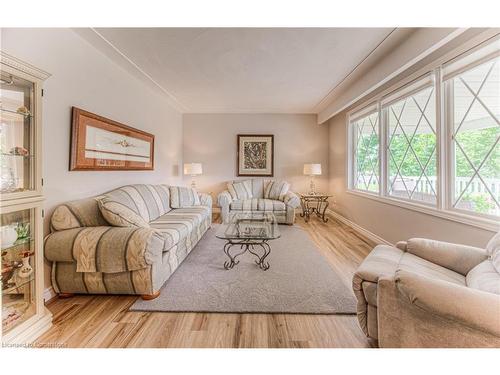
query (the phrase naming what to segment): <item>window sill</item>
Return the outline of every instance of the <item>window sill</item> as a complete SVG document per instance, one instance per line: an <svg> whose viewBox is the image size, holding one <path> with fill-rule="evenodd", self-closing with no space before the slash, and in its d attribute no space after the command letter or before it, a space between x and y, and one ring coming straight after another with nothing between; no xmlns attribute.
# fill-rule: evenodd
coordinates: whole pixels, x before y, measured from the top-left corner
<svg viewBox="0 0 500 375"><path fill-rule="evenodd" d="M345 191L349 194L377 201L382 203L396 206L437 217L448 220L472 226L493 232L496 232L500 230L500 224L497 220L478 217L447 210L439 210L436 208L416 203L412 203L388 197L383 197L379 195L349 189Z"/></svg>

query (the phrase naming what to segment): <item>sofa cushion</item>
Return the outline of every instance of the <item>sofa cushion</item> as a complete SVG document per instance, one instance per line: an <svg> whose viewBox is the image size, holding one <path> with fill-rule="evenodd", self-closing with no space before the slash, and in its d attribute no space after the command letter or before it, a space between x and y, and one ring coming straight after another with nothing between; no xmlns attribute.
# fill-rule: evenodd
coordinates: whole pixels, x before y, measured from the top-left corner
<svg viewBox="0 0 500 375"><path fill-rule="evenodd" d="M170 189L171 204L170 204L172 208L183 208L188 207L197 206L201 204L198 194L194 188L171 186Z"/></svg>
<svg viewBox="0 0 500 375"><path fill-rule="evenodd" d="M165 240L165 244L164 251L167 251L187 237L191 235L192 231L199 232L203 223L209 221L211 213L210 207L202 206L175 209L151 222L150 223L151 227L163 233Z"/></svg>
<svg viewBox="0 0 500 375"><path fill-rule="evenodd" d="M110 197L102 197L98 199L99 208L103 216L110 225L118 227L149 227L148 222L142 217L124 204L114 200Z"/></svg>
<svg viewBox="0 0 500 375"><path fill-rule="evenodd" d="M277 200L284 201L286 195L290 187L290 184L285 181L269 181L265 187L264 196L265 199L272 199Z"/></svg>
<svg viewBox="0 0 500 375"><path fill-rule="evenodd" d="M467 286L475 289L500 295L500 275L494 267L492 261L486 260L476 266L467 274L466 279Z"/></svg>
<svg viewBox="0 0 500 375"><path fill-rule="evenodd" d="M231 210L240 211L286 211L286 206L284 202L276 200L264 199L252 198L254 199L236 200L232 201L230 205Z"/></svg>
<svg viewBox="0 0 500 375"><path fill-rule="evenodd" d="M92 226L104 226L108 224L102 215L98 205L97 199L93 198L86 198L83 199L67 202L56 207L51 217L50 225L52 231L59 231L81 227Z"/></svg>
<svg viewBox="0 0 500 375"><path fill-rule="evenodd" d="M253 198L252 187L252 180L246 180L244 181L236 181L228 183L227 186L228 190L231 195L232 199L236 200L240 200L249 199Z"/></svg>
<svg viewBox="0 0 500 375"><path fill-rule="evenodd" d="M127 185L103 194L99 199L101 201L111 202L112 201L120 204L128 208L142 217L144 221L149 222L164 214L170 210L169 197L169 191L167 185L155 185L138 184L134 185Z"/></svg>
<svg viewBox="0 0 500 375"><path fill-rule="evenodd" d="M433 279L438 279L460 285L466 285L465 277L462 275L456 272L409 253L405 253L401 258L398 268L398 270L408 271L423 276Z"/></svg>

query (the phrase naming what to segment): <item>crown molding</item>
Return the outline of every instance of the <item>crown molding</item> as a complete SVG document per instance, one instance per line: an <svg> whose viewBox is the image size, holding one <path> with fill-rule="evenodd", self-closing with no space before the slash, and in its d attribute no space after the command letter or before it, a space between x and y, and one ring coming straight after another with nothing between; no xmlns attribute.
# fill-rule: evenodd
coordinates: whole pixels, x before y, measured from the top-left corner
<svg viewBox="0 0 500 375"><path fill-rule="evenodd" d="M413 68L437 51L445 47L449 43L466 33L470 29L464 28L460 28L450 29L449 33L438 37L434 40L430 40L427 34L433 30L425 28L419 28L412 34L404 38L404 43L394 46L387 51L388 55L383 58L395 58L391 54L395 52L403 55L408 53L408 48L412 43L411 39L423 45L422 50L417 53L411 58L405 62L397 63L391 73L378 78L373 78L371 83L366 85L364 89L350 94L351 89L366 75L374 72L381 63L386 63L383 59L375 61L367 67L360 66L361 76L353 77L359 73L357 72L331 93L329 100L322 105L318 110L318 122L323 123L345 109L353 105L382 87L393 79ZM386 49L384 45L380 50ZM425 46L425 42L430 44Z"/></svg>
<svg viewBox="0 0 500 375"><path fill-rule="evenodd" d="M31 76L40 80L45 80L51 76L51 74L30 64L19 59L3 51L0 51L0 63L20 71Z"/></svg>
<svg viewBox="0 0 500 375"><path fill-rule="evenodd" d="M146 72L122 51L97 30L93 28L73 28L72 30L78 35L89 43L93 47L102 53L114 63L118 65L128 73L165 97L169 105L182 114L188 112L189 108L182 103L180 101L177 97L164 87Z"/></svg>

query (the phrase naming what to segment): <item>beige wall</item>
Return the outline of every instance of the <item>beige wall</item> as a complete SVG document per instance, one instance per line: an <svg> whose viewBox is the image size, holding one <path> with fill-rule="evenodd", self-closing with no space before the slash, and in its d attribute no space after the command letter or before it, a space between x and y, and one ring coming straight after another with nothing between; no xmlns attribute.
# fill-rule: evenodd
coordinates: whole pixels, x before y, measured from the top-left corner
<svg viewBox="0 0 500 375"><path fill-rule="evenodd" d="M347 154L346 145L346 112L341 112L329 121L330 132L329 153L329 189L335 196L337 203L334 210L348 219L384 239L392 243L414 237L422 237L483 247L492 236L493 232L403 208L347 193L346 188L346 158Z"/></svg>
<svg viewBox="0 0 500 375"><path fill-rule="evenodd" d="M212 192L214 199L220 191L224 190L227 181L237 179L236 172L237 134L274 134L275 150L275 178L284 179L290 182L294 191L303 191L309 188L309 179L302 174L303 164L309 162L321 163L323 167L323 176L316 181L319 190L327 189L328 155L328 126L316 125L316 116L304 114L187 114L183 115L183 158L185 162L203 162L203 175L196 179L200 190ZM190 181L190 177L185 177L186 183Z"/></svg>
<svg viewBox="0 0 500 375"><path fill-rule="evenodd" d="M1 46L3 51L45 70L53 75L44 84L45 94L43 101L43 167L46 216L47 222L55 205L65 201L94 195L124 184L141 182L162 183L180 183L179 166L182 162L182 115L167 105L163 97L113 63L106 57L69 29L2 29ZM71 106L76 106L154 134L155 138L155 171L89 172L69 172L68 167L69 163ZM46 271L47 285L49 273Z"/></svg>

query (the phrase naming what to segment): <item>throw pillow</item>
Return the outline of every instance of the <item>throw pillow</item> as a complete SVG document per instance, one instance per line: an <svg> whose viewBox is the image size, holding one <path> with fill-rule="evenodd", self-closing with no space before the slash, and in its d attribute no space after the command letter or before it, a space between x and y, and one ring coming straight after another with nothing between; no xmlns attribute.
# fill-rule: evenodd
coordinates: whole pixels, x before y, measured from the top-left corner
<svg viewBox="0 0 500 375"><path fill-rule="evenodd" d="M195 189L191 188L184 187L170 186L170 200L171 198L170 206L173 208L182 208L194 206L201 205L200 199Z"/></svg>
<svg viewBox="0 0 500 375"><path fill-rule="evenodd" d="M284 201L286 195L290 187L290 184L284 181L269 181L265 189L264 194L264 198L269 199Z"/></svg>
<svg viewBox="0 0 500 375"><path fill-rule="evenodd" d="M129 227L133 226L140 227L149 227L149 225L142 217L132 210L126 206L121 203L112 200L107 197L97 198L98 205L101 213L107 222L113 226L124 227Z"/></svg>
<svg viewBox="0 0 500 375"><path fill-rule="evenodd" d="M228 183L227 187L232 197L232 199L237 200L242 200L249 199L253 198L252 187L252 181L250 180L246 180L244 181L240 181L236 182Z"/></svg>

